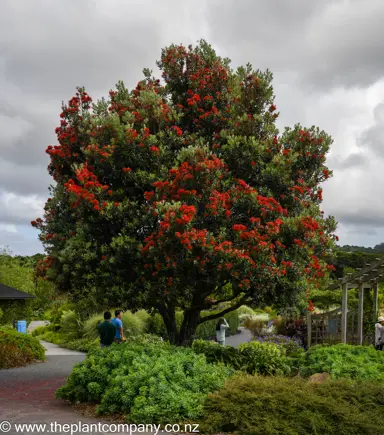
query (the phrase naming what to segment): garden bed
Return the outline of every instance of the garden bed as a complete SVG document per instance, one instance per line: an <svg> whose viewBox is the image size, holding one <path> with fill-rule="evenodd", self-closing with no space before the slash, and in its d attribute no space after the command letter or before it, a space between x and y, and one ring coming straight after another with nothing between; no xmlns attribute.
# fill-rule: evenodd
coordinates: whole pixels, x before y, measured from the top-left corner
<svg viewBox="0 0 384 435"><path fill-rule="evenodd" d="M0 328L0 369L4 369L24 366L31 363L45 360L45 348L40 344L39 340L29 335L17 332L15 329L2 327L4 328Z"/></svg>

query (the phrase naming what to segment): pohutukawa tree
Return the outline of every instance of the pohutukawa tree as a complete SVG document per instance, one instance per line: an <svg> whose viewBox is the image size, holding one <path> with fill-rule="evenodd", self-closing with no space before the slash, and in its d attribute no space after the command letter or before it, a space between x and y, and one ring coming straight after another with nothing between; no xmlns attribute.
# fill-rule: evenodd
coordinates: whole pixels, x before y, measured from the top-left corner
<svg viewBox="0 0 384 435"><path fill-rule="evenodd" d="M333 246L335 225L334 218L324 218L320 208L322 197L321 183L331 175L325 164L325 156L332 141L328 135L316 128L305 129L298 125L279 136L274 123L277 117L270 72L254 71L250 65L232 71L229 60L220 58L206 42L202 41L194 48L173 45L163 50L158 66L162 72L162 81L153 77L150 71L144 69L144 79L130 92L120 82L107 99L94 104L83 88L63 107L60 126L56 129L59 145L47 147L51 160L49 170L56 184L46 205L44 218L31 223L40 229L40 237L49 255L39 267L39 274L45 274L76 300L95 301L99 304L124 304L127 308L155 310L162 314L171 342L182 345L189 344L199 323L217 318L244 303L271 304L282 307L305 304L309 300L308 290L326 278L331 267L324 260ZM176 329L175 313L178 308L185 312L181 330ZM219 312L200 313L224 306Z"/></svg>

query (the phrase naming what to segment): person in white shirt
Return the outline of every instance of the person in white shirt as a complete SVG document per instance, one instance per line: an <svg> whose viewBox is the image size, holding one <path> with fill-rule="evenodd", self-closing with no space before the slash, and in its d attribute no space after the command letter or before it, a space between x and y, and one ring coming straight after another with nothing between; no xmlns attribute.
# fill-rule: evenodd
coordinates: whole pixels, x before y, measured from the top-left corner
<svg viewBox="0 0 384 435"><path fill-rule="evenodd" d="M378 350L382 351L384 347L384 317L379 317L377 322L375 325L375 346L376 350Z"/></svg>
<svg viewBox="0 0 384 435"><path fill-rule="evenodd" d="M225 345L225 343L226 329L230 327L229 326L225 318L220 318L216 326L216 339L219 344L223 346Z"/></svg>

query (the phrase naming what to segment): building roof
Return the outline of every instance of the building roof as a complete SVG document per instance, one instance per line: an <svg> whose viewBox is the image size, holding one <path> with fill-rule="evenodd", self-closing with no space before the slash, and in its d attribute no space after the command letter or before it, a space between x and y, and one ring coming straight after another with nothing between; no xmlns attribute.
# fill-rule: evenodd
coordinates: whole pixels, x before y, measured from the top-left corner
<svg viewBox="0 0 384 435"><path fill-rule="evenodd" d="M28 299L35 298L35 296L18 290L0 283L0 300L23 300Z"/></svg>

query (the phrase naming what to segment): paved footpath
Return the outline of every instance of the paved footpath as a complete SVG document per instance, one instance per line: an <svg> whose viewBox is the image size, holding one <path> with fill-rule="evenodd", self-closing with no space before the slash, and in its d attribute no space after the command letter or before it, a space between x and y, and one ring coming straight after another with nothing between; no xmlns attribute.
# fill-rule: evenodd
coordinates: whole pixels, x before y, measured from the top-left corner
<svg viewBox="0 0 384 435"><path fill-rule="evenodd" d="M236 348L240 345L239 344L247 342L251 340L252 336L251 332L248 330L242 327L240 327L240 333L226 338L225 344Z"/></svg>
<svg viewBox="0 0 384 435"><path fill-rule="evenodd" d="M67 377L75 364L85 359L85 353L68 350L47 342L41 342L46 349L47 361L28 365L24 367L5 370L0 370L0 433L16 434L45 433L67 434L72 432L65 428L61 432L58 425L71 424L98 424L100 420L83 416L74 411L72 407L65 401L53 398L55 391L64 384ZM251 336L248 330L242 329L240 334L226 338L226 344L236 347L241 343L248 341ZM46 429L38 431L16 430L15 424L35 424L46 424ZM118 435L122 433L111 428L111 432L101 432L93 431L92 434L103 433L114 433ZM10 431L5 431L6 427L1 425L8 421L11 425ZM53 428L50 425L56 422L57 426Z"/></svg>
<svg viewBox="0 0 384 435"><path fill-rule="evenodd" d="M75 364L85 359L84 353L67 350L50 343L42 342L47 350L46 354L47 358L46 362L31 364L24 367L5 370L0 370L0 433L5 432L6 426L3 421L11 423L11 429L7 434L54 433L58 434L71 433L64 427L61 432L58 425L70 424L98 424L100 420L83 416L74 411L70 405L62 400L53 398L55 391L64 384L67 377ZM15 425L25 423L47 424L46 430L25 431L17 431ZM120 434L112 426L110 433ZM52 429L50 425L57 421L57 426ZM110 432L93 432L93 434L102 433L106 434Z"/></svg>

